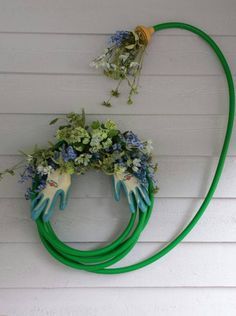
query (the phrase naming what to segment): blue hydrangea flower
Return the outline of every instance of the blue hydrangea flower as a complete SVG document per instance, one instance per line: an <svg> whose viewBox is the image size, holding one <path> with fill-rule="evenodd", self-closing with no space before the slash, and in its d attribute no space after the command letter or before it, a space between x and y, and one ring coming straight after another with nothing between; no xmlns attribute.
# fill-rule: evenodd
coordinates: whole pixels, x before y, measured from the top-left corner
<svg viewBox="0 0 236 316"><path fill-rule="evenodd" d="M112 145L113 152L114 151L120 151L121 149L121 144L120 143L116 143Z"/></svg>
<svg viewBox="0 0 236 316"><path fill-rule="evenodd" d="M132 131L129 131L124 134L124 139L126 143L128 146L137 147L138 149L142 149L143 147L143 145L141 141L138 137L138 136L133 133Z"/></svg>
<svg viewBox="0 0 236 316"><path fill-rule="evenodd" d="M30 165L28 165L20 176L19 182L22 183L23 183L29 180L30 179L32 179L33 175L34 177L35 172L32 166Z"/></svg>
<svg viewBox="0 0 236 316"><path fill-rule="evenodd" d="M128 39L130 35L130 32L128 31L118 31L110 37L110 42L115 45L118 46L120 46L124 40Z"/></svg>
<svg viewBox="0 0 236 316"><path fill-rule="evenodd" d="M75 150L74 150L72 146L68 146L67 148L63 148L62 151L62 157L65 162L67 162L71 160L75 160L77 158L77 154Z"/></svg>

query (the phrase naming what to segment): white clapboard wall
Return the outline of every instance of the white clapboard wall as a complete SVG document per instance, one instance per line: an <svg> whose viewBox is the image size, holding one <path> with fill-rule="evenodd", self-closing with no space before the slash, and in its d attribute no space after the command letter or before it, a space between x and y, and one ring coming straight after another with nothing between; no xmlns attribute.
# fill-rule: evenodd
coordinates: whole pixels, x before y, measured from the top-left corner
<svg viewBox="0 0 236 316"><path fill-rule="evenodd" d="M28 150L35 143L43 145L53 136L55 129L47 124L54 116L84 108L89 120L109 117L117 121L123 130L131 129L142 137L153 139L159 170L158 177L160 190L156 196L153 215L136 248L120 264L130 264L151 255L172 239L193 217L204 198L216 167L224 136L227 121L228 101L226 81L221 68L210 48L197 37L185 31L175 30L162 31L155 35L148 49L143 69L140 92L133 106L126 105L125 91L110 110L100 105L115 83L94 72L89 66L90 60L101 53L109 34L117 30L134 28L138 23L149 25L169 21L181 21L194 24L209 33L221 47L229 62L234 76L236 76L236 0L145 0L102 0L98 1L86 0L0 0L0 170L10 166L19 159L19 149ZM213 200L198 225L177 248L159 261L141 270L121 275L97 275L70 269L53 260L40 243L34 224L30 218L28 202L23 199L25 187L17 183L17 179L9 177L0 183L0 315L32 316L37 315L125 316L158 315L162 316L195 315L236 316L236 134L235 130L222 177ZM125 227L130 217L125 198L119 203L114 201L110 178L98 172L91 172L74 180L71 200L65 212L56 212L52 222L60 238L70 244L84 249L96 247L116 237Z"/></svg>

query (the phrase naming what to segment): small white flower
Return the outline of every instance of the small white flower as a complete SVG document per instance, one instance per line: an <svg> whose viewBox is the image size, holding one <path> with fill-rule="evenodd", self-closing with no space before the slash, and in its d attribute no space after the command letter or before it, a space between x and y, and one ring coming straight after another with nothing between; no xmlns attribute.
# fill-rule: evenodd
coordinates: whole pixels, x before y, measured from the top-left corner
<svg viewBox="0 0 236 316"><path fill-rule="evenodd" d="M129 68L138 68L139 67L139 63L135 62L131 62L129 66Z"/></svg>
<svg viewBox="0 0 236 316"><path fill-rule="evenodd" d="M37 172L42 175L49 175L53 169L52 166L49 166L45 167L41 165L40 164L37 168Z"/></svg>
<svg viewBox="0 0 236 316"><path fill-rule="evenodd" d="M137 167L140 167L141 166L140 161L141 163L141 160L137 158L136 157L133 161L133 165Z"/></svg>
<svg viewBox="0 0 236 316"><path fill-rule="evenodd" d="M142 151L142 152L146 154L151 154L151 153L153 150L152 142L153 141L149 140L145 143L145 145Z"/></svg>
<svg viewBox="0 0 236 316"><path fill-rule="evenodd" d="M120 69L122 73L126 74L127 72L127 68L125 66L121 66Z"/></svg>
<svg viewBox="0 0 236 316"><path fill-rule="evenodd" d="M129 54L123 54L119 56L119 59L123 62L125 62L129 56Z"/></svg>
<svg viewBox="0 0 236 316"><path fill-rule="evenodd" d="M117 70L117 66L114 64L110 64L110 66L111 70L117 71L115 70Z"/></svg>
<svg viewBox="0 0 236 316"><path fill-rule="evenodd" d="M95 67L96 69L97 63L95 61L91 61L93 62L90 62L89 66L93 68Z"/></svg>
<svg viewBox="0 0 236 316"><path fill-rule="evenodd" d="M138 171L138 167L134 166L133 165L132 169L135 173L136 172Z"/></svg>

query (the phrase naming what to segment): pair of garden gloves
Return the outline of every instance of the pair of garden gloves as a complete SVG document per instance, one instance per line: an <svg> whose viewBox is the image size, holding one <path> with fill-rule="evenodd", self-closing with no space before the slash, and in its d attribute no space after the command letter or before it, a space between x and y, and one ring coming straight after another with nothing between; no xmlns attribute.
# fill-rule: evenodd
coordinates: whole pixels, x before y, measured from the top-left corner
<svg viewBox="0 0 236 316"><path fill-rule="evenodd" d="M51 219L54 209L58 199L59 199L59 206L62 211L66 208L68 201L69 193L71 185L71 175L64 173L60 173L59 170L55 170L48 175L47 182L46 186L31 203L31 215L33 220L37 220L41 214L42 215L43 221L47 222ZM115 199L119 202L122 188L126 195L130 210L133 214L138 208L143 212L146 212L151 203L147 189L140 183L136 177L130 174L122 173L124 174L117 174L112 176L113 179L113 183Z"/></svg>

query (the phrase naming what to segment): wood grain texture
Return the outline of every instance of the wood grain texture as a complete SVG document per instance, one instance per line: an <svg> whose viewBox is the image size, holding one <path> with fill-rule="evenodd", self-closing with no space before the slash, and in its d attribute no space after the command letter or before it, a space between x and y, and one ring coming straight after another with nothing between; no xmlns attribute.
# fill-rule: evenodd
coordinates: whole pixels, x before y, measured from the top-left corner
<svg viewBox="0 0 236 316"><path fill-rule="evenodd" d="M158 183L159 187L159 191L156 196L158 197L177 198L203 198L206 194L214 173L218 159L209 157L164 157L155 157L159 165L159 170L157 174ZM111 181L111 177L101 172L91 171L80 177L74 176L71 196L76 198L113 197ZM225 166L223 174L215 194L216 198L236 198L236 188L235 171L236 157L228 157ZM4 180L0 182L0 198L22 198L26 189L29 184L22 184L18 183L19 176L15 177L7 176ZM8 156L0 156L0 170L15 164L20 161L20 157Z"/></svg>
<svg viewBox="0 0 236 316"><path fill-rule="evenodd" d="M2 243L0 246L1 259L0 264L0 283L2 288L36 288L40 287L49 288L66 288L71 287L75 288L94 287L182 287L190 286L195 287L236 287L235 265L236 261L236 243L187 243L179 245L176 249L157 262L143 269L129 273L118 275L99 275L76 270L66 267L53 259L44 248L42 244L34 243L31 244L27 243ZM131 264L143 259L157 251L162 245L158 243L140 243L133 249L132 253L122 260L121 265ZM70 244L81 249L90 249L97 246L89 243L79 243L79 245Z"/></svg>
<svg viewBox="0 0 236 316"><path fill-rule="evenodd" d="M108 97L111 89L114 88L115 82L102 76L78 75L59 75L9 74L0 74L0 88L1 102L0 113L23 113L27 114L31 113L35 114L50 113L66 113L69 111L77 111L81 106L85 106L87 114L134 114L132 113L141 114L176 115L184 114L195 115L224 114L228 114L228 98L225 78L222 76L186 76L179 75L175 76L142 76L140 84L141 85L139 94L135 98L135 104L132 106L127 106L127 101L128 89L125 84L122 87L122 92L118 100L113 100L113 106L109 110L101 105L102 101Z"/></svg>
<svg viewBox="0 0 236 316"><path fill-rule="evenodd" d="M65 1L49 0L37 1L23 0L13 1L1 0L0 4L2 9L0 12L0 31L21 32L54 32L58 33L62 32L71 33L109 33L122 28L133 28L138 24L154 24L174 20L192 23L205 29L212 34L236 35L235 28L235 2L232 0L202 0L197 1L191 0L180 0L176 3L171 0L148 0L143 2L132 0L130 1L122 0L118 2L114 0L102 0L97 2L90 0L69 0ZM172 34L176 34L176 30L172 30Z"/></svg>
<svg viewBox="0 0 236 316"><path fill-rule="evenodd" d="M180 115L162 116L144 115L146 116L126 115L106 115L88 116L88 123L95 119L104 120L108 118L115 120L121 130L132 130L139 135L140 139L153 139L154 153L159 156L162 155L171 156L176 155L181 156L185 155L194 156L211 156L218 155L221 149L226 128L227 117L223 115L214 116L209 115L203 116ZM52 137L55 132L56 128L49 126L49 123L56 115L15 115L2 114L0 117L0 154L10 155L15 154L21 149L26 151L31 149L34 144L43 145L45 146ZM234 129L229 155L236 155L236 136Z"/></svg>
<svg viewBox="0 0 236 316"><path fill-rule="evenodd" d="M131 289L127 288L123 289L117 288L105 288L97 289L87 288L85 289L38 289L0 290L0 296L2 300L1 312L7 315L23 316L41 315L62 316L66 315L73 316L81 315L86 316L112 316L128 315L132 316L155 315L171 316L176 315L190 315L194 316L205 315L210 315L225 316L226 305L227 307L227 316L236 314L235 289L225 288L218 289L200 288L169 289L149 288ZM14 304L12 304L12 298L14 298Z"/></svg>
<svg viewBox="0 0 236 316"><path fill-rule="evenodd" d="M80 35L30 34L0 33L0 72L18 73L57 74L96 74L98 72L89 66L91 60L101 54L107 45L108 36L98 35ZM210 47L198 37L193 35L181 36L166 36L161 34L155 37L153 41L147 50L147 54L143 66L142 73L148 75L184 75L219 75L223 74L220 64L214 55ZM227 57L232 69L232 73L236 74L236 37L222 37L220 36L215 39Z"/></svg>
<svg viewBox="0 0 236 316"><path fill-rule="evenodd" d="M82 199L71 199L67 208L64 212L60 212L56 208L52 221L53 226L60 239L67 242L106 242L114 240L126 227L130 217L130 213L127 205L127 201L123 199L118 203L111 198L86 198ZM145 242L168 242L183 229L196 213L203 199L171 198L156 198L152 215L148 225L140 237L140 241ZM225 242L236 242L236 231L235 227L236 217L235 211L236 203L236 199L214 199L201 220L199 224L184 240L184 242ZM21 199L0 199L0 243L8 242L13 243L21 243L40 242L36 229L35 223L30 218L28 201Z"/></svg>

